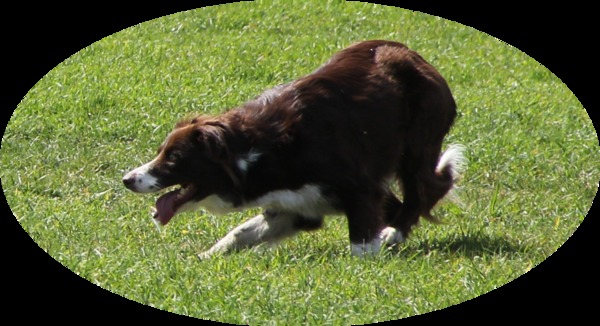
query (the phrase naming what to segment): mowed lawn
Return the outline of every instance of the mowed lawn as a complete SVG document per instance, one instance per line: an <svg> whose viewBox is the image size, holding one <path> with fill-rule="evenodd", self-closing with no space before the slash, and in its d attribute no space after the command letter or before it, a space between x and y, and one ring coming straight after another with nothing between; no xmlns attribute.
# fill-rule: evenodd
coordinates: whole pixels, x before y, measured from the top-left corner
<svg viewBox="0 0 600 326"><path fill-rule="evenodd" d="M238 324L360 324L402 318L448 307L494 290L534 268L555 251L573 234L588 212L600 180L598 138L586 111L565 84L537 61L502 41L458 23L408 10L361 3L308 1L298 4L244 3L216 6L175 14L138 25L102 39L68 58L40 80L16 109L2 138L0 175L4 193L16 219L39 246L70 270L94 284L135 301L178 314ZM217 217L203 211L180 215L159 232L149 218L156 195L136 195L123 188L120 177L127 171L152 158L157 147L179 119L194 113L216 114L256 96L263 90L311 72L341 48L364 39L388 39L402 42L420 53L446 77L458 102L459 114L445 144L460 143L468 147L469 166L460 182L459 201L442 203L435 211L446 223L438 226L423 222L399 251L361 259L350 256L346 222L343 217L329 217L324 230L302 235L273 250L261 252L249 251L201 262L195 257L235 226L255 214L257 210Z"/></svg>

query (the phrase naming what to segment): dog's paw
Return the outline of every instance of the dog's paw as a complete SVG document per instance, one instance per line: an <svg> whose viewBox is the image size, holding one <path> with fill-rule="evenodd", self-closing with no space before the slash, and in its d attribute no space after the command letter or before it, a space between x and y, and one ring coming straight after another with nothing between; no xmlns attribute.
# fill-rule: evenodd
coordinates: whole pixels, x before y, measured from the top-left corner
<svg viewBox="0 0 600 326"><path fill-rule="evenodd" d="M351 250L352 254L359 257L370 256L377 254L381 251L382 247L393 247L393 246L403 242L405 239L401 232L395 228L391 227L386 227L380 232L378 236L370 242L367 242L356 244L355 243L351 244Z"/></svg>
<svg viewBox="0 0 600 326"><path fill-rule="evenodd" d="M208 260L214 257L216 253L209 250L207 250L197 255L197 258L201 261Z"/></svg>
<svg viewBox="0 0 600 326"><path fill-rule="evenodd" d="M389 246L393 246L397 244L401 243L405 241L405 237L403 236L402 232L392 227L385 227L381 232L379 236L383 245Z"/></svg>

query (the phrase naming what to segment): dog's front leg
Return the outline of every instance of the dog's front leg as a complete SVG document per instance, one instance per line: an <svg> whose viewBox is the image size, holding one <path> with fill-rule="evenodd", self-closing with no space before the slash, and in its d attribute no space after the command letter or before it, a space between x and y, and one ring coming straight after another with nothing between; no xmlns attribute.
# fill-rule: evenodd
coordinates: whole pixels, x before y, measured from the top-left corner
<svg viewBox="0 0 600 326"><path fill-rule="evenodd" d="M393 246L405 240L402 233L393 227L387 226L383 218L384 210L381 206L381 199L370 194L362 194L358 193L348 199L345 204L346 214L348 221L352 254L359 257L375 255L383 248Z"/></svg>
<svg viewBox="0 0 600 326"><path fill-rule="evenodd" d="M253 247L263 243L273 245L285 238L290 237L302 230L304 225L298 221L304 221L305 218L292 214L283 213L267 210L260 214L240 225L228 233L225 237L218 241L215 245L205 252L200 254L198 258L205 259L216 254L221 254Z"/></svg>
<svg viewBox="0 0 600 326"><path fill-rule="evenodd" d="M255 246L263 242L263 235L268 227L264 214L260 214L238 226L221 239L213 246L208 250L199 255L199 259L205 259L216 254L221 254Z"/></svg>

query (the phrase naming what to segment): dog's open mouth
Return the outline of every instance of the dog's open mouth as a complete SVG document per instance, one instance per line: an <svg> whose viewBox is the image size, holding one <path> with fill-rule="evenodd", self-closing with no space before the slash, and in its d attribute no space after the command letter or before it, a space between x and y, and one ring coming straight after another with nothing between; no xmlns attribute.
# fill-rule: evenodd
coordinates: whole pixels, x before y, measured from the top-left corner
<svg viewBox="0 0 600 326"><path fill-rule="evenodd" d="M156 204L156 210L154 214L154 219L158 221L162 225L166 225L172 218L180 207L187 202L193 197L196 192L196 187L192 185L181 186L181 187L164 194L157 199Z"/></svg>

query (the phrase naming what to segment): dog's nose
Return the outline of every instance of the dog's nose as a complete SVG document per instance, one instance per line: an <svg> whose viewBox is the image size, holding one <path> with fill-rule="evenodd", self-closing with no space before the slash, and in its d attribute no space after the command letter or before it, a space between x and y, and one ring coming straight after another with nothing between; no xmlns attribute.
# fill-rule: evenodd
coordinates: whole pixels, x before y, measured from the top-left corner
<svg viewBox="0 0 600 326"><path fill-rule="evenodd" d="M128 189L132 189L135 183L136 179L134 176L126 176L121 180Z"/></svg>

